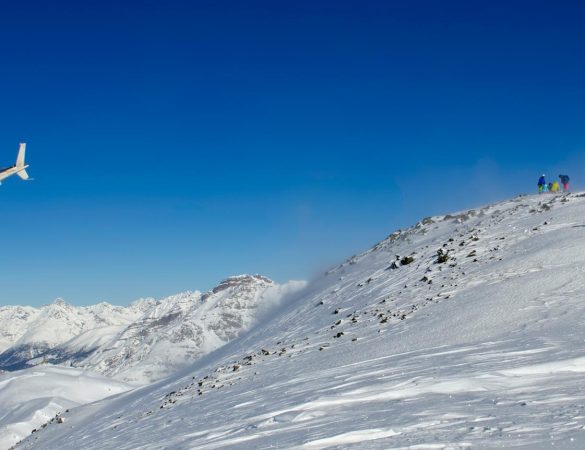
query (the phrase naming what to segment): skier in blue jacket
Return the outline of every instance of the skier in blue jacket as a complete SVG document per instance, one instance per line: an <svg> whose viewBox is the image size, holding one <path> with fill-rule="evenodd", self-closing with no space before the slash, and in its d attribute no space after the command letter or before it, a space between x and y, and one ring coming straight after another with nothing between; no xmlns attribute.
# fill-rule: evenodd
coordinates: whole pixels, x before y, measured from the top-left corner
<svg viewBox="0 0 585 450"><path fill-rule="evenodd" d="M570 179L568 175L559 175L560 180L563 186L563 190L564 192L568 192L569 190L569 183Z"/></svg>
<svg viewBox="0 0 585 450"><path fill-rule="evenodd" d="M539 194L546 190L547 185L546 182L545 178L545 174L542 174L538 181L538 190Z"/></svg>

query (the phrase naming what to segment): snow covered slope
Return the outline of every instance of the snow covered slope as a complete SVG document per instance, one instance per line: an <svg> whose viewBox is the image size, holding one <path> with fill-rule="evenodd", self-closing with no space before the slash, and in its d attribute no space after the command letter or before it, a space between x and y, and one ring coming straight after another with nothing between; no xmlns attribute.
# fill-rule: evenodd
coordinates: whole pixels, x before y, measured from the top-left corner
<svg viewBox="0 0 585 450"><path fill-rule="evenodd" d="M58 413L81 404L94 401L128 390L130 387L119 382L95 374L87 373L78 369L50 367L45 367L0 374L0 450L9 448L36 429L51 420Z"/></svg>
<svg viewBox="0 0 585 450"><path fill-rule="evenodd" d="M370 250L347 260L286 302L253 330L164 381L65 413L67 428L54 423L25 440L18 448L53 449L84 449L345 448L436 448L585 448L585 324L585 194L562 196L522 197L461 214L427 218L408 230L396 232Z"/></svg>
<svg viewBox="0 0 585 450"><path fill-rule="evenodd" d="M7 326L6 341L12 339L13 344L0 355L0 368L15 369L47 363L91 369L126 382L144 384L160 379L189 364L233 339L250 327L259 315L277 303L282 296L305 285L301 281L278 285L263 276L240 275L226 279L210 292L202 294L198 291L182 293L156 301L151 299L140 300L125 308L102 303L93 306L77 308L60 300L38 310L33 308L7 307L1 312L7 318L1 324Z"/></svg>

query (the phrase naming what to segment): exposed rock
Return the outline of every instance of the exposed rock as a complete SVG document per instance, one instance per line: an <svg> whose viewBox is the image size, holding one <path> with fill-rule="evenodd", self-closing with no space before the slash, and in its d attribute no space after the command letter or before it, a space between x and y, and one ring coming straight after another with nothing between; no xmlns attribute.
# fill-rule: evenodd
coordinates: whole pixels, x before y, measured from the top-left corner
<svg viewBox="0 0 585 450"><path fill-rule="evenodd" d="M400 261L401 265L406 265L410 264L414 261L414 257L410 256L404 256Z"/></svg>

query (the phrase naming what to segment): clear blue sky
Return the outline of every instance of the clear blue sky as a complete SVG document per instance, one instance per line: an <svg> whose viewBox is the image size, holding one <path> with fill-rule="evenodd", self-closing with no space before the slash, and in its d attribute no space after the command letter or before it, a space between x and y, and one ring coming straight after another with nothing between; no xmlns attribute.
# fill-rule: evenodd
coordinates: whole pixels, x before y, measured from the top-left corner
<svg viewBox="0 0 585 450"><path fill-rule="evenodd" d="M10 178L0 188L3 236L0 304L45 304L60 296L79 306L104 300L123 305L141 296L162 296L188 289L209 289L228 274L261 273L276 280L305 279L427 215L445 213L535 190L538 175L569 172L578 189L585 161L585 30L582 25L585 9L579 2L523 1L220 1L103 1L21 1L3 5L0 21L0 157L3 165L13 164L19 140L27 141L32 183Z"/></svg>

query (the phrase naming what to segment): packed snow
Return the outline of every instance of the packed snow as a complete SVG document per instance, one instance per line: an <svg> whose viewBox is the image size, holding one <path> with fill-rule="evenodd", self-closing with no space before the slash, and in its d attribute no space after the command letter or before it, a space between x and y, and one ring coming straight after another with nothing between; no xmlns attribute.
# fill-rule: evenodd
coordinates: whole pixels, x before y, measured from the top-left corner
<svg viewBox="0 0 585 450"><path fill-rule="evenodd" d="M550 448L585 449L585 324L585 193L559 196L526 196L458 214L426 218L410 229L397 231L365 253L352 257L288 298L249 331L172 376L154 384L63 413L67 425L52 423L30 436L16 448L53 449L95 449L334 448L379 449Z"/></svg>

